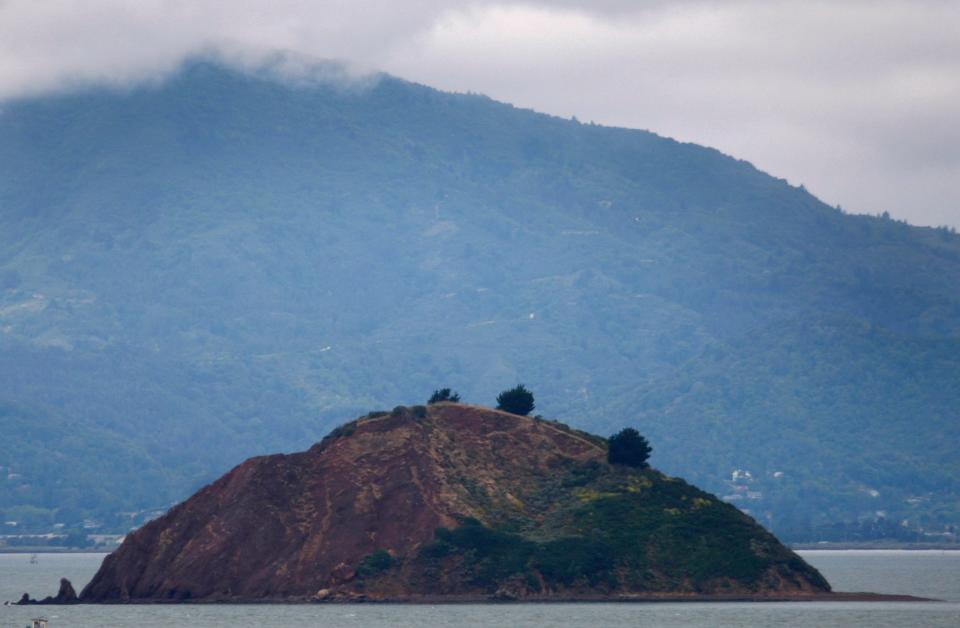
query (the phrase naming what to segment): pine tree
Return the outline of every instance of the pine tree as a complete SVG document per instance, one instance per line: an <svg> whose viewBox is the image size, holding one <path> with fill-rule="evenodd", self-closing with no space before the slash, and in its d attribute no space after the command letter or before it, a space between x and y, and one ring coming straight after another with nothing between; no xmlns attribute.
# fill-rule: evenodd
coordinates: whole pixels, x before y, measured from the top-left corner
<svg viewBox="0 0 960 628"><path fill-rule="evenodd" d="M535 409L534 395L521 384L514 388L501 392L497 398L497 409L523 416L527 415Z"/></svg>
<svg viewBox="0 0 960 628"><path fill-rule="evenodd" d="M610 437L608 441L608 463L617 464L642 468L646 468L649 457L652 449L647 440L634 429L628 427Z"/></svg>

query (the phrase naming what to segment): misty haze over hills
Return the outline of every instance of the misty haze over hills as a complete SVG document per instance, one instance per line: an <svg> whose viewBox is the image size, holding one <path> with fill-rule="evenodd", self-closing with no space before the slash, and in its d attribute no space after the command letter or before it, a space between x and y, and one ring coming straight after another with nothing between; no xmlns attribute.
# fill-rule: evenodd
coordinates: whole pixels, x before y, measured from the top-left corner
<svg viewBox="0 0 960 628"><path fill-rule="evenodd" d="M121 92L103 89L5 103L0 119L0 398L0 513L29 529L93 518L119 530L129 521L117 513L167 506L251 454L303 448L343 421L368 411L424 401L434 387L453 386L467 402L491 404L499 391L521 381L534 391L541 414L602 434L633 424L652 440L654 465L724 496L788 539L820 538L838 521L843 534L906 534L960 524L960 420L960 239L948 230L912 227L889 219L848 215L740 160L647 132L586 125L513 108L480 96L447 94L389 77L364 85L286 83L194 61L165 84Z"/></svg>

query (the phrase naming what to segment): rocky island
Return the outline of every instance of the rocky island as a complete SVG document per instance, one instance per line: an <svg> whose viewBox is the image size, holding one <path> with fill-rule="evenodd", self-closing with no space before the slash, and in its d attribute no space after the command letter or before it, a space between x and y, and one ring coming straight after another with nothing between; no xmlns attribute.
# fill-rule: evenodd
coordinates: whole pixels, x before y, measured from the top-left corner
<svg viewBox="0 0 960 628"><path fill-rule="evenodd" d="M826 579L740 510L680 480L651 469L607 463L607 440L550 421L452 402L370 414L340 427L306 452L250 458L158 519L131 533L81 592L80 602L396 601L726 599L808 599L831 595Z"/></svg>

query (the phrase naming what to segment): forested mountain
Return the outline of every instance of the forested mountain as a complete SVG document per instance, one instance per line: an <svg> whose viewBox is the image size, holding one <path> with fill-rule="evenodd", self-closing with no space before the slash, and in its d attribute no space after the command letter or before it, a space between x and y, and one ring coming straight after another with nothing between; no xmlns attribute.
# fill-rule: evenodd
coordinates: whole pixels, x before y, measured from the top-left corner
<svg viewBox="0 0 960 628"><path fill-rule="evenodd" d="M918 228L884 218L846 215L803 190L713 150L640 131L589 125L521 110L480 96L444 93L389 77L359 82L291 82L194 61L164 83L123 90L95 89L4 103L0 115L0 377L0 512L23 529L91 518L122 528L127 512L167 506L250 454L305 448L336 424L368 410L424 401L432 389L452 385L467 402L492 403L496 393L521 381L536 394L537 412L603 434L633 424L654 444L653 464L724 496L789 538L816 538L842 523L840 534L910 534L960 522L960 238L945 229Z"/></svg>

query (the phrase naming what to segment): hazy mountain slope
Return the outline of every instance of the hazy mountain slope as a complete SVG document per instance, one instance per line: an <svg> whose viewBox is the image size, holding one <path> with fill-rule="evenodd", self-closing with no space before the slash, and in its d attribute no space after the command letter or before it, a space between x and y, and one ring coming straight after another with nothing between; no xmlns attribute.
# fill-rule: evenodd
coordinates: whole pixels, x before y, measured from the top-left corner
<svg viewBox="0 0 960 628"><path fill-rule="evenodd" d="M722 492L782 533L811 539L855 509L867 514L882 511L915 521L934 507L950 512L960 488L953 444L960 435L955 409L960 403L960 370L957 363L960 341L943 339L908 339L859 322L816 319L779 324L755 330L736 344L721 346L684 365L678 373L646 385L638 405L643 408L641 426L660 447L660 454L706 477L729 473L733 467L752 471L753 477L730 482ZM691 443L690 434L697 432L699 443L709 443L709 457ZM844 530L842 534L856 539L857 530Z"/></svg>
<svg viewBox="0 0 960 628"><path fill-rule="evenodd" d="M56 504L58 521L80 522L92 504L110 504L115 510L126 514L113 513L105 523L117 526L131 525L143 521L132 513L156 487L169 485L176 472L168 474L160 462L147 454L139 442L118 435L89 421L68 419L48 408L26 408L0 401L0 423L3 427L3 465L0 469L0 501L3 505L5 521L18 521L18 526L6 526L5 533L48 527L55 522L45 505ZM122 476L125 490L113 493ZM102 479L119 478L113 481Z"/></svg>
<svg viewBox="0 0 960 628"><path fill-rule="evenodd" d="M757 477L778 471L800 483L817 477L815 501L772 484L750 510L791 509L792 525L801 526L823 508L849 521L876 512L957 522L958 457L942 447L958 430L960 303L960 238L883 219L844 215L803 191L717 152L642 132L585 125L518 110L482 97L445 94L390 78L366 85L294 87L200 63L160 86L118 92L102 90L5 104L0 119L0 363L6 398L28 409L43 403L81 425L94 425L140 446L164 478L147 494L117 476L110 494L89 504L102 512L133 500L143 507L167 504L254 451L301 448L325 432L334 418L403 399L418 401L439 385L453 385L468 400L487 401L520 379L536 392L539 411L586 428L609 430L635 421L654 437L656 465L723 493L731 469L746 466ZM877 474L884 461L908 460L909 472ZM0 444L0 465L16 467L18 450ZM31 496L24 503L56 508L57 501ZM865 365L883 374L864 385ZM86 469L90 456L78 456L70 464ZM861 484L881 496L862 500Z"/></svg>

